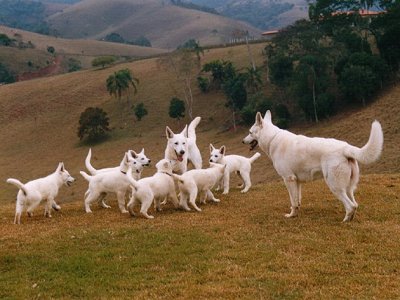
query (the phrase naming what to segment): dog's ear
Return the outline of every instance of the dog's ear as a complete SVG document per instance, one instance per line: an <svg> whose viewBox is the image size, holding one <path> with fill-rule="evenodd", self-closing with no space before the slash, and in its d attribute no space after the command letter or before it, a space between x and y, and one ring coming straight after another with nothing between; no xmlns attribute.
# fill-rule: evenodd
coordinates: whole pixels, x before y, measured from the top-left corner
<svg viewBox="0 0 400 300"><path fill-rule="evenodd" d="M271 113L270 110L266 110L268 111L266 112L264 117L264 121L269 122L271 123L272 121L271 117Z"/></svg>
<svg viewBox="0 0 400 300"><path fill-rule="evenodd" d="M60 161L57 167L56 171L61 172L64 170L63 163L61 162Z"/></svg>
<svg viewBox="0 0 400 300"><path fill-rule="evenodd" d="M262 128L263 126L263 120L262 116L260 112L257 112L256 117L256 125Z"/></svg>
<svg viewBox="0 0 400 300"><path fill-rule="evenodd" d="M182 134L187 138L188 138L188 127L186 124L185 127L181 133Z"/></svg>
<svg viewBox="0 0 400 300"><path fill-rule="evenodd" d="M124 156L124 160L126 164L129 164L130 161L128 153L126 152Z"/></svg>
<svg viewBox="0 0 400 300"><path fill-rule="evenodd" d="M226 149L227 148L223 145L219 150L220 154L225 155Z"/></svg>
<svg viewBox="0 0 400 300"><path fill-rule="evenodd" d="M144 149L143 147L140 153L140 154L144 154Z"/></svg>
<svg viewBox="0 0 400 300"><path fill-rule="evenodd" d="M169 139L173 138L174 134L172 130L167 126L166 127L166 133L167 139Z"/></svg>
<svg viewBox="0 0 400 300"><path fill-rule="evenodd" d="M139 156L138 155L134 150L129 150L129 153L132 158L135 159Z"/></svg>
<svg viewBox="0 0 400 300"><path fill-rule="evenodd" d="M209 147L210 151L210 153L216 148L210 143Z"/></svg>

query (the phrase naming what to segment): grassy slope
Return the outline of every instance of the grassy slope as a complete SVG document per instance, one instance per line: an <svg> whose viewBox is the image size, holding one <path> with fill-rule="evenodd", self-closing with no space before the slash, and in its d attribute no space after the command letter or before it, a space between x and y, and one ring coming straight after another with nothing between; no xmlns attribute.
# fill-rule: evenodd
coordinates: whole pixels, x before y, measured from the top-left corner
<svg viewBox="0 0 400 300"><path fill-rule="evenodd" d="M0 297L32 298L40 294L46 297L133 297L171 298L212 297L235 298L245 295L249 298L260 297L297 298L302 297L323 298L379 297L394 298L398 295L399 239L395 238L399 229L398 225L400 184L399 172L400 164L398 152L400 107L394 105L400 93L400 87L396 86L367 108L337 116L316 126L303 126L292 131L314 135L341 138L359 146L366 142L372 119L379 119L384 127L385 147L381 161L367 168L362 167L362 173L388 173L384 175L363 176L356 196L362 206L353 224L339 224L344 214L342 206L329 192L321 181L305 185L301 218L286 221L282 216L289 208L288 195L281 181L275 181L277 177L265 155L257 161L253 169L253 183L261 183L244 196L235 189L217 205L207 205L201 214L175 212L169 206L152 221L131 219L118 213L114 197L108 197L113 209L104 211L96 207L93 215L83 215L82 201L85 184L78 174L88 149L79 145L75 133L80 112L87 106L100 105L109 112L115 129L111 140L94 148L93 164L98 167L117 165L124 150L145 148L148 155L155 161L162 157L165 145L164 126L168 124L177 129L182 127L167 117L166 109L170 98L180 91L167 72L158 69L156 59L148 59L103 70L91 70L13 84L0 87L0 141L0 243ZM9 175L25 181L50 173L62 159L78 181L71 189L63 188L58 198L64 209L51 220L44 219L40 208L33 219L27 220L24 215L22 227L12 226L16 188L3 183ZM195 114L204 117L198 129L198 142L205 160L208 156L208 143L227 144L228 152L249 155L247 148L240 143L248 128L243 128L237 133L219 131L227 119L222 94L201 95L195 88ZM143 101L149 109L149 114L143 121L134 123L132 114L127 112L125 102L118 103L107 95L104 85L105 78L115 70L128 66L142 82L135 101ZM204 60L219 58L229 59L241 66L248 65L245 46L207 51ZM263 44L252 46L259 65L263 59L260 55ZM153 172L153 167L145 171L146 176Z"/></svg>
<svg viewBox="0 0 400 300"><path fill-rule="evenodd" d="M199 40L202 45L209 44L218 44L225 43L231 36L233 30L238 28L249 31L253 35L258 36L261 32L247 24L220 16L199 11L186 9L168 4L164 1L120 0L116 1L96 0L86 0L50 17L48 21L60 34L67 37L100 39L112 32L119 32L126 40L133 40L142 35L146 36L151 42L153 46L164 48L174 48L191 38ZM213 30L217 30L219 33L213 34Z"/></svg>

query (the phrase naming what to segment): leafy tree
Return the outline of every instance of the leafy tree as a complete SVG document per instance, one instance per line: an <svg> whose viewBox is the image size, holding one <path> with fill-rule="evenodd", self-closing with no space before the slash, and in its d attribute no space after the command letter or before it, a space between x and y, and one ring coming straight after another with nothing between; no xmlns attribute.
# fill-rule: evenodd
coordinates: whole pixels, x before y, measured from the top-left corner
<svg viewBox="0 0 400 300"><path fill-rule="evenodd" d="M209 78L201 77L203 76L198 76L197 78L197 82L200 89L203 93L207 93L209 91L210 87L210 83L208 79Z"/></svg>
<svg viewBox="0 0 400 300"><path fill-rule="evenodd" d="M141 102L135 106L134 109L135 116L137 117L138 121L141 121L142 118L148 114L148 112L146 108L145 107L143 102Z"/></svg>
<svg viewBox="0 0 400 300"><path fill-rule="evenodd" d="M113 95L120 100L123 92L129 90L130 86L132 86L134 90L134 94L138 93L137 92L137 85L139 84L139 80L133 76L132 72L128 69L121 69L108 77L106 81L106 88L110 95Z"/></svg>
<svg viewBox="0 0 400 300"><path fill-rule="evenodd" d="M5 34L0 34L0 45L5 46L12 46L15 41L15 40L10 38Z"/></svg>
<svg viewBox="0 0 400 300"><path fill-rule="evenodd" d="M152 47L152 45L149 39L144 36L141 36L139 37L134 40L130 42L127 43L129 44L141 46L148 47Z"/></svg>
<svg viewBox="0 0 400 300"><path fill-rule="evenodd" d="M170 102L169 111L169 115L170 117L178 120L178 121L185 116L185 102L179 99L180 98L173 97Z"/></svg>
<svg viewBox="0 0 400 300"><path fill-rule="evenodd" d="M106 112L100 108L96 107L88 107L85 111L81 113L79 121L78 133L77 134L81 141L86 135L90 142L97 141L106 136L106 132L110 130L109 127L109 119Z"/></svg>
<svg viewBox="0 0 400 300"><path fill-rule="evenodd" d="M285 87L290 79L292 75L293 69L293 59L285 55L281 54L274 57L269 60L269 76L271 83L273 83L281 87Z"/></svg>
<svg viewBox="0 0 400 300"><path fill-rule="evenodd" d="M55 48L52 46L48 46L47 48L47 52L51 53L52 54L56 53L55 52Z"/></svg>
<svg viewBox="0 0 400 300"><path fill-rule="evenodd" d="M7 67L1 63L0 64L0 83L11 83L15 82L15 78L13 74L9 71Z"/></svg>
<svg viewBox="0 0 400 300"><path fill-rule="evenodd" d="M255 93L259 90L262 85L261 68L257 67L255 68L250 67L246 68L245 78L246 86L250 91L251 93Z"/></svg>
<svg viewBox="0 0 400 300"><path fill-rule="evenodd" d="M113 32L104 37L104 40L110 42L117 43L121 43L123 44L127 42L125 40L120 34Z"/></svg>
<svg viewBox="0 0 400 300"><path fill-rule="evenodd" d="M107 65L109 65L113 64L116 60L117 59L113 56L100 56L102 57L98 57L92 60L92 66L95 67L101 66L101 68L103 68Z"/></svg>
<svg viewBox="0 0 400 300"><path fill-rule="evenodd" d="M248 125L252 125L254 122L255 117L257 112L264 112L273 108L273 104L271 100L266 97L262 92L257 92L257 93L250 95L249 94L248 100L245 106L240 110L241 117L244 123Z"/></svg>
<svg viewBox="0 0 400 300"><path fill-rule="evenodd" d="M67 62L68 64L68 72L74 72L80 70L81 70L82 66L81 68L81 62L78 60L74 58L69 58Z"/></svg>
<svg viewBox="0 0 400 300"><path fill-rule="evenodd" d="M204 49L201 47L199 42L194 39L190 39L187 41L182 45L177 48L180 49L188 49L194 51L197 57L198 61L202 60L201 59L201 55L204 55Z"/></svg>
<svg viewBox="0 0 400 300"><path fill-rule="evenodd" d="M202 71L205 72L210 72L212 77L212 82L214 86L218 89L222 87L220 86L226 81L231 78L235 77L236 71L234 67L232 62L228 61L215 60L203 65Z"/></svg>
<svg viewBox="0 0 400 300"><path fill-rule="evenodd" d="M247 92L245 86L246 76L243 74L238 74L233 77L225 81L223 85L223 89L225 94L227 98L226 106L230 108L232 113L232 118L233 122L234 130L236 130L236 113L242 109L246 103L247 99Z"/></svg>

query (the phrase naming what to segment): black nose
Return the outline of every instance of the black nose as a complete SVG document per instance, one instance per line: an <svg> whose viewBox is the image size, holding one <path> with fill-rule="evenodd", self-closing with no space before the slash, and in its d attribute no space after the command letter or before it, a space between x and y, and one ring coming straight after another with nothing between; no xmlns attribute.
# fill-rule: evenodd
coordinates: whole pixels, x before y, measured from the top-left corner
<svg viewBox="0 0 400 300"><path fill-rule="evenodd" d="M210 162L212 162L211 158L209 161Z"/></svg>
<svg viewBox="0 0 400 300"><path fill-rule="evenodd" d="M182 155L186 152L183 150L181 150L180 153Z"/></svg>
<svg viewBox="0 0 400 300"><path fill-rule="evenodd" d="M151 160L149 158L148 162L151 163Z"/></svg>
<svg viewBox="0 0 400 300"><path fill-rule="evenodd" d="M243 145L245 143L243 139L242 141Z"/></svg>

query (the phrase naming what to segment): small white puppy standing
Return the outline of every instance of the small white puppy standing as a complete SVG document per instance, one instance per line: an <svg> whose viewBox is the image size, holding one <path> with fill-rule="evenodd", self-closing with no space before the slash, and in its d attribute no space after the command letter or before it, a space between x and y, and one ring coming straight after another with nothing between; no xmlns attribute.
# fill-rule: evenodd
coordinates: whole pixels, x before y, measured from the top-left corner
<svg viewBox="0 0 400 300"><path fill-rule="evenodd" d="M252 163L262 155L257 152L250 158L238 155L225 155L227 147L223 146L219 149L217 149L210 143L210 162L222 164L226 164L226 167L222 181L224 190L223 189L223 194L229 194L229 188L230 174L233 172L237 172L240 177L242 178L243 182L244 189L241 190L242 193L246 193L251 186L251 181L250 177L251 167Z"/></svg>
<svg viewBox="0 0 400 300"><path fill-rule="evenodd" d="M204 169L195 169L188 171L181 175L173 174L173 177L177 179L180 192L180 206L186 210L190 212L190 208L188 206L188 201L196 211L202 211L195 203L198 193L201 193L200 203L205 203L207 199L211 200L215 202L219 202L220 200L215 198L210 190L221 180L224 174L226 167L226 165L210 163L210 168Z"/></svg>
<svg viewBox="0 0 400 300"><path fill-rule="evenodd" d="M314 180L323 177L331 191L344 205L346 212L343 222L350 221L354 218L358 205L354 197L354 193L359 179L359 170L358 163L369 164L377 160L382 152L383 142L383 133L379 121L373 121L368 142L361 148L350 145L346 142L331 138L312 138L295 134L279 128L272 123L270 111L267 111L264 117L258 111L255 123L251 128L248 136L243 139L243 143L250 144L252 150L259 144L262 150L270 157L277 172L283 179L289 193L291 204L291 212L286 217L297 217L301 202L301 183Z"/></svg>
<svg viewBox="0 0 400 300"><path fill-rule="evenodd" d="M132 162L132 173L135 180L139 180L141 176L141 174L143 170L143 166L147 166L149 165L151 161L144 153L144 148L140 153L136 153L136 152L132 150L128 150L128 157ZM92 153L90 148L88 154L85 160L85 165L87 169L91 174L91 175L95 175L102 172L113 171L114 171L120 168L120 166L100 169L95 169L91 164L91 157Z"/></svg>
<svg viewBox="0 0 400 300"><path fill-rule="evenodd" d="M199 150L196 144L196 134L195 130L201 119L200 117L196 117L188 126L186 125L182 132L176 135L168 126L166 127L167 145L165 152L165 158L171 161L173 165L173 171L182 174L186 172L187 168L188 161L190 161L196 169L201 169L202 165L202 158Z"/></svg>
<svg viewBox="0 0 400 300"><path fill-rule="evenodd" d="M122 213L126 213L128 212L125 207L125 195L130 186L135 183L132 176L131 165L131 161L128 156L126 152L119 168L105 172L101 172L91 176L81 170L80 174L89 182L89 187L85 194L85 210L87 213L91 213L90 204L95 201L104 199L105 195L108 193L115 193L117 196L119 208ZM104 208L104 203L102 203L102 204Z"/></svg>
<svg viewBox="0 0 400 300"><path fill-rule="evenodd" d="M21 183L19 180L11 178L7 179L7 182L16 186L20 189L17 195L16 212L14 222L16 224L20 224L21 215L25 207L28 206L27 210L28 216L33 216L33 210L39 205L42 200L47 200L45 208L45 216L51 217L51 209L53 205L57 210L61 208L55 203L55 199L61 186L64 184L70 186L75 180L65 168L63 163L60 162L55 172L45 177L33 180L25 184Z"/></svg>
<svg viewBox="0 0 400 300"><path fill-rule="evenodd" d="M160 201L167 198L171 199L176 209L179 205L179 203L176 194L174 181L172 175L172 166L169 160L163 159L156 164L157 172L153 176L144 178L138 181L135 181L132 185L132 194L131 199L127 206L130 213L133 217L135 215L133 209L137 202L141 203L140 213L145 217L149 219L155 218L153 216L148 214L148 210L153 202L154 200L158 211L162 210L160 209Z"/></svg>

